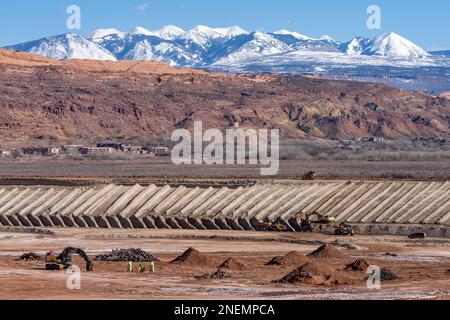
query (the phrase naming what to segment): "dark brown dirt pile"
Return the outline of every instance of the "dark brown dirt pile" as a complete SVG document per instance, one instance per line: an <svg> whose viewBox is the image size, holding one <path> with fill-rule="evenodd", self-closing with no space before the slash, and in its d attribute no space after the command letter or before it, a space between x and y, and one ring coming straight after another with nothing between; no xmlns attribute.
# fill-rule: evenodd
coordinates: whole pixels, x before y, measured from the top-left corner
<svg viewBox="0 0 450 320"><path fill-rule="evenodd" d="M353 262L347 265L345 269L345 271L364 272L366 272L369 266L369 263L366 261L362 259L358 259Z"/></svg>
<svg viewBox="0 0 450 320"><path fill-rule="evenodd" d="M150 254L140 249L131 249L116 249L109 253L97 256L95 259L96 261L111 262L145 262L160 261Z"/></svg>
<svg viewBox="0 0 450 320"><path fill-rule="evenodd" d="M285 284L306 284L315 285L332 286L345 284L349 282L348 280L336 274L330 269L312 262L309 262L300 267L293 271L277 282Z"/></svg>
<svg viewBox="0 0 450 320"><path fill-rule="evenodd" d="M308 255L307 256L307 257L320 259L325 258L344 258L345 256L341 251L332 245L328 244L324 244L324 245Z"/></svg>
<svg viewBox="0 0 450 320"><path fill-rule="evenodd" d="M381 281L393 281L398 279L398 276L391 270L386 268L382 268L381 271Z"/></svg>
<svg viewBox="0 0 450 320"><path fill-rule="evenodd" d="M40 258L37 254L33 252L28 252L30 253L25 253L22 255L21 255L19 259L25 261L39 261L40 259Z"/></svg>
<svg viewBox="0 0 450 320"><path fill-rule="evenodd" d="M298 266L312 261L309 258L302 254L297 252L289 252L289 253L283 256L274 257L271 261L270 261L265 265L272 266Z"/></svg>
<svg viewBox="0 0 450 320"><path fill-rule="evenodd" d="M230 257L221 264L219 268L221 269L238 270L242 270L247 268L247 266L243 263L235 258L231 257Z"/></svg>
<svg viewBox="0 0 450 320"><path fill-rule="evenodd" d="M213 267L215 264L212 260L197 250L193 248L190 248L170 263L174 264L185 265L193 267Z"/></svg>
<svg viewBox="0 0 450 320"><path fill-rule="evenodd" d="M219 268L215 273L211 274L207 274L196 277L197 279L202 280L220 280L227 279L231 278L231 275L223 269Z"/></svg>

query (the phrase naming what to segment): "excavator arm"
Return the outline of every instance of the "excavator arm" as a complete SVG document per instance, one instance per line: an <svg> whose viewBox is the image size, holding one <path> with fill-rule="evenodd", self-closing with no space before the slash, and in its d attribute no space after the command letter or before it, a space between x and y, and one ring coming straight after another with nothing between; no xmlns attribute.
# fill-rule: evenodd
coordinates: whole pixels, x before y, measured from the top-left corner
<svg viewBox="0 0 450 320"><path fill-rule="evenodd" d="M77 254L86 261L86 271L93 271L93 262L83 250L78 248L69 247L64 249L62 253L57 256L57 260L61 261L62 266L63 265L64 269L69 269L72 265L72 256L73 254Z"/></svg>

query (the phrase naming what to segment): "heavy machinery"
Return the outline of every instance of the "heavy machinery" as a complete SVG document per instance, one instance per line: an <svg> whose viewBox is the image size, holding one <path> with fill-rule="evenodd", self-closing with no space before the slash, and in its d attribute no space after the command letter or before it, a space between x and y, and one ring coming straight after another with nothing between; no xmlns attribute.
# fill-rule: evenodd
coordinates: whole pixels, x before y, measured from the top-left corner
<svg viewBox="0 0 450 320"><path fill-rule="evenodd" d="M77 254L86 261L86 271L93 271L93 267L94 265L92 261L88 256L82 249L70 247L66 247L59 255L56 255L51 251L46 255L45 260L45 270L59 270L63 269L68 270L72 265L72 255Z"/></svg>
<svg viewBox="0 0 450 320"><path fill-rule="evenodd" d="M349 235L353 236L355 233L352 226L348 225L349 224L343 223L337 224L335 218L331 217L322 214L316 213L311 214L305 214L300 224L301 228L302 228L302 232L328 232L333 230L335 235L343 235L341 236Z"/></svg>
<svg viewBox="0 0 450 320"><path fill-rule="evenodd" d="M282 232L286 231L286 227L282 224L273 222L272 220L266 220L263 222L258 223L258 229L269 232Z"/></svg>
<svg viewBox="0 0 450 320"><path fill-rule="evenodd" d="M351 225L344 223L342 223L335 227L335 235L346 236L348 235L353 236L355 235L355 232L352 226Z"/></svg>
<svg viewBox="0 0 450 320"><path fill-rule="evenodd" d="M318 180L319 178L317 174L315 172L311 171L310 172L306 172L302 177L301 180L307 180L311 181Z"/></svg>

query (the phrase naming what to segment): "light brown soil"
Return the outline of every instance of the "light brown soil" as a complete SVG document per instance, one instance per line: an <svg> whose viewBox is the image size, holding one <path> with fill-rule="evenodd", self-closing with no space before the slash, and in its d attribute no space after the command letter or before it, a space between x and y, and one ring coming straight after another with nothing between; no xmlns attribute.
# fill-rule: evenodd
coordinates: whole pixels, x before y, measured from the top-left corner
<svg viewBox="0 0 450 320"><path fill-rule="evenodd" d="M0 299L185 299L231 299L235 300L258 299L264 300L281 299L450 299L450 277L448 272L450 261L450 241L443 239L431 239L418 243L404 237L380 236L357 236L348 238L311 234L174 230L135 230L53 229L57 235L41 235L0 233ZM73 262L81 268L81 290L69 290L66 285L69 276L65 271L53 272L45 271L43 261L17 261L21 254L32 251L42 256L50 249L59 252L68 245L84 248L91 257L116 248L138 247L152 253L161 261L156 263L156 273L151 273L147 262L145 274L127 273L127 262L95 262L94 272L84 272L84 261L76 257ZM272 241L277 239L294 239L308 241L321 241L330 243L336 240L357 246L358 250L345 250L346 257L314 261L336 275L351 280L346 284L336 285L331 288L304 283L296 284L273 283L302 266L266 266L267 261L276 256L282 256L294 251L304 254L312 252L318 246ZM349 262L358 259L364 259L375 265L392 270L400 279L382 283L382 290L368 290L364 280L367 275L362 272L347 272L343 270ZM200 268L169 263L192 246L215 263L213 267ZM248 268L241 270L226 270L232 277L227 279L196 279L203 274L215 274L219 265L230 256L245 264ZM386 252L397 253L396 257L384 255Z"/></svg>
<svg viewBox="0 0 450 320"><path fill-rule="evenodd" d="M279 283L299 285L302 284L318 285L329 286L334 286L346 284L350 283L350 280L342 276L337 274L327 267L314 262L308 262L296 269L278 281Z"/></svg>
<svg viewBox="0 0 450 320"><path fill-rule="evenodd" d="M221 269L238 270L243 270L247 268L247 266L239 260L233 257L232 257L230 258L229 258L222 263L219 268Z"/></svg>
<svg viewBox="0 0 450 320"><path fill-rule="evenodd" d="M270 261L266 265L273 266L291 266L295 265L297 266L302 265L306 263L311 262L311 260L303 254L296 252L289 252L289 253L283 256L279 256L275 257Z"/></svg>
<svg viewBox="0 0 450 320"><path fill-rule="evenodd" d="M307 257L312 258L320 259L335 258L335 259L340 258L344 258L345 256L341 251L334 246L330 244L324 244L324 245L318 248L318 249L311 253L307 255Z"/></svg>
<svg viewBox="0 0 450 320"><path fill-rule="evenodd" d="M215 264L212 260L205 255L201 253L197 250L193 248L190 248L181 255L172 261L171 263L174 264L182 266L188 266L194 268L209 268L214 266Z"/></svg>

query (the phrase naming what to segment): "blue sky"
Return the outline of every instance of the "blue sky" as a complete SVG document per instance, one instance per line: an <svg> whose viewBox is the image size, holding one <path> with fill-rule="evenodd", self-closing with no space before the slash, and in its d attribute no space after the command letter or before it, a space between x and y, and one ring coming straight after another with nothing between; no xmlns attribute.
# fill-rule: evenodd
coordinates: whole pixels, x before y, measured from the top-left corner
<svg viewBox="0 0 450 320"><path fill-rule="evenodd" d="M428 50L450 49L450 1L444 0L321 0L207 0L73 0L66 1L53 0L18 0L0 2L0 46L10 45L43 37L68 32L66 28L66 6L74 4L80 6L82 15L82 29L77 32L85 35L98 28L114 27L124 31L130 30L139 25L152 29L156 29L167 24L174 24L186 30L200 24L216 27L238 25L248 30L274 31L280 29L288 29L312 36L327 34L340 41L345 41L357 35L374 37L384 32L394 31L408 38ZM380 6L382 11L382 29L371 31L366 28L367 7L373 4Z"/></svg>

